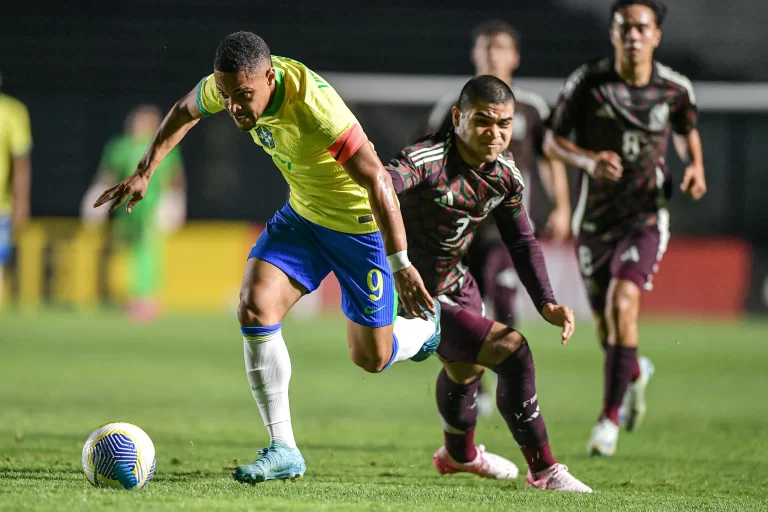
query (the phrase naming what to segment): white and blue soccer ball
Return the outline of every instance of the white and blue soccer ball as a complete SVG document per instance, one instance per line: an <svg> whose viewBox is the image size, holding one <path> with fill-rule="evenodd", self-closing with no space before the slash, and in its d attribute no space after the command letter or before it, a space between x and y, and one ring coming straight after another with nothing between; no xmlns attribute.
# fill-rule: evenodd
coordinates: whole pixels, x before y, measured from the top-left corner
<svg viewBox="0 0 768 512"><path fill-rule="evenodd" d="M141 488L149 482L154 472L156 460L154 445L149 436L139 427L129 423L109 423L99 428L91 434L85 443L82 453L82 463L85 476L92 485L99 487L106 487L130 489L136 489Z"/></svg>

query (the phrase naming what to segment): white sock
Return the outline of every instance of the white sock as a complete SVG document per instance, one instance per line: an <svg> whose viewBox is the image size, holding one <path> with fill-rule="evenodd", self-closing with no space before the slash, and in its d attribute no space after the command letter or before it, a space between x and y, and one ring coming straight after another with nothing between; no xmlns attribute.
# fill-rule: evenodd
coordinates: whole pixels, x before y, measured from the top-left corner
<svg viewBox="0 0 768 512"><path fill-rule="evenodd" d="M393 363L409 359L419 351L425 342L433 336L435 332L435 324L430 320L426 320L419 318L406 318L398 316L395 321L393 332L398 342L398 348Z"/></svg>
<svg viewBox="0 0 768 512"><path fill-rule="evenodd" d="M248 379L263 420L272 440L278 440L291 447L297 447L291 425L288 390L291 373L291 364L289 354L280 329L281 324L275 326L263 327L246 327L241 329L243 333L245 366Z"/></svg>

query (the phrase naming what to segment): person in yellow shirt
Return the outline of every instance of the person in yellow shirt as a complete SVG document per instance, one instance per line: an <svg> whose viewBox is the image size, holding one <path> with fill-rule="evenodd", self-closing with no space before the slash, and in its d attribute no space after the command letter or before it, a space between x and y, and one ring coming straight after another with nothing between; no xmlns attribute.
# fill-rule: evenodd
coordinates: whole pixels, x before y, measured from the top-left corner
<svg viewBox="0 0 768 512"><path fill-rule="evenodd" d="M352 361L368 372L380 372L393 363L407 359L422 361L435 352L440 342L439 304L430 297L417 270L408 262L406 237L398 202L391 180L357 120L333 88L318 74L294 59L273 56L264 40L251 32L236 32L227 37L216 50L213 73L203 78L194 89L177 102L161 124L133 175L106 191L94 204L95 208L115 198L111 211L127 200L128 213L143 198L156 167L200 119L226 110L240 130L248 133L268 153L290 186L290 199L269 222L248 256L237 310L243 336L246 371L251 389L270 435L270 444L255 462L234 468L232 477L243 483L256 483L272 479L293 479L304 475L306 466L292 433L288 397L291 363L281 331L282 319L302 295L312 292L332 270L342 287L342 309L347 317L347 338ZM397 317L398 299L410 318Z"/></svg>
<svg viewBox="0 0 768 512"><path fill-rule="evenodd" d="M2 303L3 281L4 268L12 254L12 229L18 230L30 217L30 197L31 165L30 154L32 147L32 140L29 116L26 106L17 99L2 93L2 75L0 72L0 303Z"/></svg>

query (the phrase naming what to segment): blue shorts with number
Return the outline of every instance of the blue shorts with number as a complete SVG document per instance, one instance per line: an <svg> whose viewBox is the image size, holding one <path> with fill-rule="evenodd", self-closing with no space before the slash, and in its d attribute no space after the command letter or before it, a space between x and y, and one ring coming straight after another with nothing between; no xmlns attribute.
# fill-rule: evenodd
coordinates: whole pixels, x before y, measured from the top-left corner
<svg viewBox="0 0 768 512"><path fill-rule="evenodd" d="M341 286L343 312L353 322L370 327L379 327L393 324L397 309L397 297L392 274L389 268L382 238L379 232L368 234L351 234L335 231L311 222L297 214L287 202L267 224L265 230L249 253L249 258L259 258L276 266L312 293L332 270Z"/></svg>
<svg viewBox="0 0 768 512"><path fill-rule="evenodd" d="M12 226L10 217L0 214L0 264L2 264L10 259L12 252L12 235L11 228Z"/></svg>

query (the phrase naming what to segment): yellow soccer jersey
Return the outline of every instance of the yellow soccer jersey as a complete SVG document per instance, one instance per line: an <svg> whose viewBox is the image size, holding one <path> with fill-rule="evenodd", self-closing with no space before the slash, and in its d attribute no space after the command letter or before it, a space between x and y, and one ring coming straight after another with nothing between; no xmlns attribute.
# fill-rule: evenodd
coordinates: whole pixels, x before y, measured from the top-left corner
<svg viewBox="0 0 768 512"><path fill-rule="evenodd" d="M12 209L12 179L11 172L13 159L25 156L31 151L32 142L29 118L25 104L14 98L0 93L0 215L9 214Z"/></svg>
<svg viewBox="0 0 768 512"><path fill-rule="evenodd" d="M259 119L251 134L254 140L270 155L290 186L290 204L298 214L310 221L332 230L353 234L365 234L377 231L366 190L351 179L341 165L368 140L357 120L333 88L318 75L302 64L289 58L273 56L272 63L276 72L276 90L272 103ZM224 105L215 85L214 74L200 80L197 90L197 107L203 115L210 115L224 110Z"/></svg>

